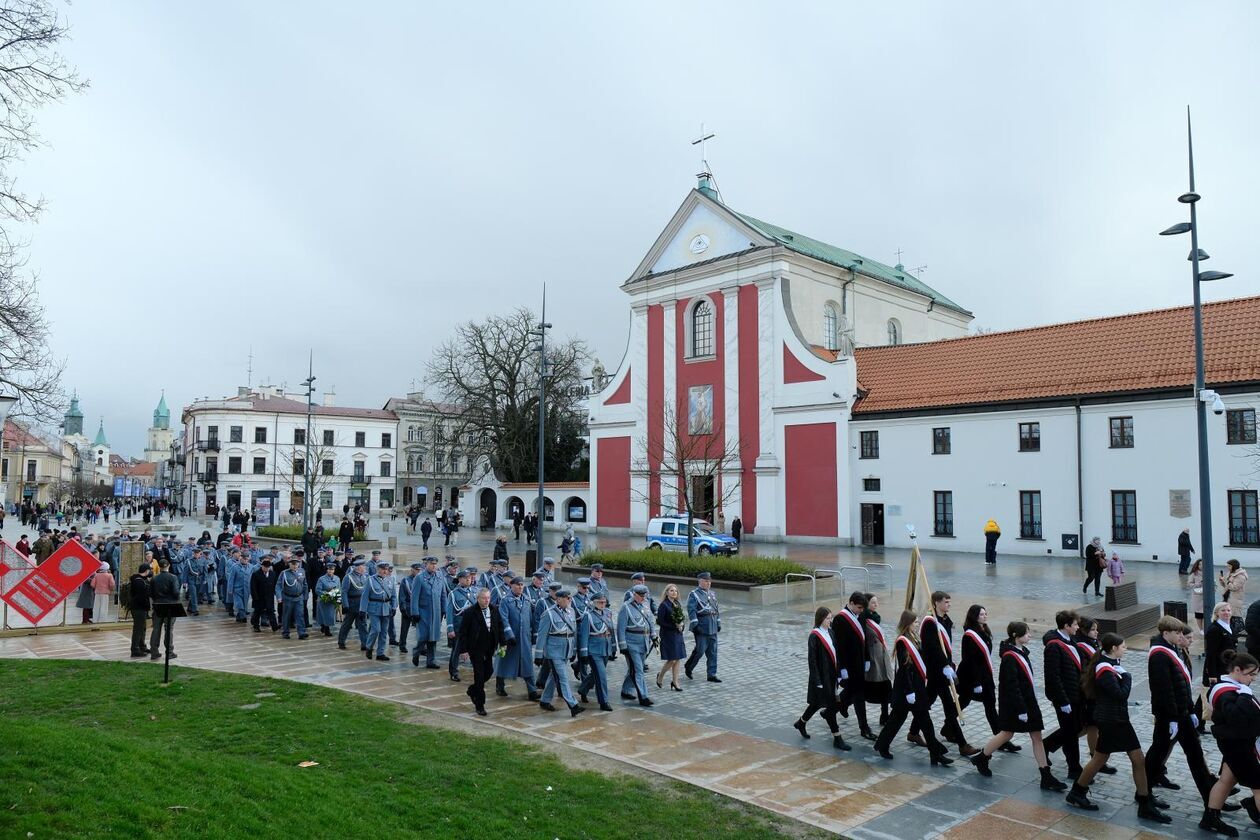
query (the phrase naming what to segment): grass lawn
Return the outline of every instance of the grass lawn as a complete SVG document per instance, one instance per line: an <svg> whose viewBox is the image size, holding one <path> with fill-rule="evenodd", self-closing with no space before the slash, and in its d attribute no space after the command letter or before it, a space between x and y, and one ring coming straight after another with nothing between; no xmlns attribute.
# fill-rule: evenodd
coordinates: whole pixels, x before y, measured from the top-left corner
<svg viewBox="0 0 1260 840"><path fill-rule="evenodd" d="M666 838L824 836L790 821L696 788L667 780L571 769L546 751L504 737L478 736L404 722L406 708L300 683L180 668L171 687L159 687L159 668L107 662L0 660L0 838L124 837L465 838ZM319 766L299 768L308 759Z"/></svg>

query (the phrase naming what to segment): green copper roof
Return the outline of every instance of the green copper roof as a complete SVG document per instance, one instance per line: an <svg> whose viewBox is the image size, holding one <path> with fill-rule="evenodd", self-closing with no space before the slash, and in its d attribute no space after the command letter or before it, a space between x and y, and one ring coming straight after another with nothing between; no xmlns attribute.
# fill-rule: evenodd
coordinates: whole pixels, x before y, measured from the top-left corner
<svg viewBox="0 0 1260 840"><path fill-rule="evenodd" d="M160 429L165 429L169 428L169 423L170 413L165 400L163 391L159 404L153 413L153 428Z"/></svg>
<svg viewBox="0 0 1260 840"><path fill-rule="evenodd" d="M82 418L83 415L79 407L77 396L73 396L70 403L70 407L65 416L68 417L73 417Z"/></svg>
<svg viewBox="0 0 1260 840"><path fill-rule="evenodd" d="M103 429L103 418L100 423L96 437L93 443L93 446L103 446L108 447L109 445Z"/></svg>
<svg viewBox="0 0 1260 840"><path fill-rule="evenodd" d="M164 394L164 390L161 396L160 401L157 407L157 412L164 415L169 415L169 410L165 401Z"/></svg>
<svg viewBox="0 0 1260 840"><path fill-rule="evenodd" d="M927 296L938 304L965 314L972 314L967 310L922 282L900 266L891 267L843 249L731 210L737 216L769 238L773 239L792 251L844 268L852 268L904 289Z"/></svg>

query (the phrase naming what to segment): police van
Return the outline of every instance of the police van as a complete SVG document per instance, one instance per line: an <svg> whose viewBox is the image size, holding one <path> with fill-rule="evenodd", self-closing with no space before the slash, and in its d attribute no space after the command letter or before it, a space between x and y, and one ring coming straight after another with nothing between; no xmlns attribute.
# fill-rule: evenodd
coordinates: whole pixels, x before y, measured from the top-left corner
<svg viewBox="0 0 1260 840"><path fill-rule="evenodd" d="M685 513L653 518L649 521L646 534L646 548L652 550L665 550L686 552L688 543L688 522ZM692 543L694 551L699 554L735 555L739 549L738 541L728 535L718 532L705 520L697 518L692 521Z"/></svg>

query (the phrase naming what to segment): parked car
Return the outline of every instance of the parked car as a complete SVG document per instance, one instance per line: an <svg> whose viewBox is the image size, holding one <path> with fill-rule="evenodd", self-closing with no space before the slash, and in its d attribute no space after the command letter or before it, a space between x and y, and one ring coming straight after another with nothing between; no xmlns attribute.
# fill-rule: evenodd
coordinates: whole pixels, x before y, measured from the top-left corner
<svg viewBox="0 0 1260 840"><path fill-rule="evenodd" d="M686 552L688 544L688 524L686 515L672 515L652 518L648 524L645 540L647 550L665 550ZM739 551L739 543L730 536L716 531L711 524L702 519L694 519L692 523L692 543L694 551L699 554L711 554L734 555Z"/></svg>

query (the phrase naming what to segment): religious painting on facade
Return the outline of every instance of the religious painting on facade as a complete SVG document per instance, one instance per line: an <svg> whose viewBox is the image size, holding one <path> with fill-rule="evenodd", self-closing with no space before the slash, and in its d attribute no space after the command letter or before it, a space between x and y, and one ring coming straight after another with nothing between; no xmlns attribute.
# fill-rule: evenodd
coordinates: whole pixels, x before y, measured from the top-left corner
<svg viewBox="0 0 1260 840"><path fill-rule="evenodd" d="M692 435L713 433L713 389L712 385L691 386L689 390L688 433Z"/></svg>

